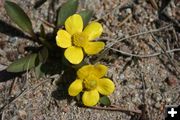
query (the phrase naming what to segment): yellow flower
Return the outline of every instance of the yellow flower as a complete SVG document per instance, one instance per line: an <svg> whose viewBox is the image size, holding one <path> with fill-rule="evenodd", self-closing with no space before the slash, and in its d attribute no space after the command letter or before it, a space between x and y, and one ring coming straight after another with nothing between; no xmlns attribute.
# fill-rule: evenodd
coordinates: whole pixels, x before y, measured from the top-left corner
<svg viewBox="0 0 180 120"><path fill-rule="evenodd" d="M64 54L66 58L70 63L75 64L79 64L83 59L83 49L86 54L91 55L99 53L104 47L106 45L102 42L93 42L92 40L99 37L102 33L103 29L100 23L96 22L92 22L86 26L84 30L83 29L83 22L82 18L79 14L75 14L71 16L67 18L67 19L65 22L65 30L60 29L57 33L56 40L57 45L62 48L67 48Z"/></svg>
<svg viewBox="0 0 180 120"><path fill-rule="evenodd" d="M81 68L77 71L77 75L78 77L74 82L73 81L69 87L68 92L70 96L77 96L80 92L84 92L82 96L82 101L84 105L89 106L93 106L97 104L99 100L100 96L99 93L103 95L109 95L114 91L115 87L114 83L109 79L107 78L102 77L107 73L107 69L108 69L106 66L99 64L96 65L86 65Z"/></svg>

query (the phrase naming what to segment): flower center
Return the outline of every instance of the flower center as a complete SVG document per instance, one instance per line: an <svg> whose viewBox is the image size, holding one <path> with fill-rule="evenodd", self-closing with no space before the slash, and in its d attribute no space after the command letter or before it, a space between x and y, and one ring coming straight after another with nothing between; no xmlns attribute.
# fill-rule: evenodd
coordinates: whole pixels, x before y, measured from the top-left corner
<svg viewBox="0 0 180 120"><path fill-rule="evenodd" d="M86 35L82 33L75 33L72 37L72 42L75 46L82 47L86 45L88 41L87 37L88 39L87 35Z"/></svg>
<svg viewBox="0 0 180 120"><path fill-rule="evenodd" d="M87 79L84 80L84 87L88 90L92 90L96 88L97 86L97 78L95 76L91 75L90 74L87 78Z"/></svg>

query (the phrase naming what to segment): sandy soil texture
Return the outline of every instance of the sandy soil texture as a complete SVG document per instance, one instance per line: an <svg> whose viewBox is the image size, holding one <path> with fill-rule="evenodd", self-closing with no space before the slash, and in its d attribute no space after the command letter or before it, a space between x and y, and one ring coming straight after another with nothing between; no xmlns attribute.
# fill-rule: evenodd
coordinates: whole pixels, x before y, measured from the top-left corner
<svg viewBox="0 0 180 120"><path fill-rule="evenodd" d="M116 86L116 89L110 97L112 103L111 107L116 109L116 111L108 109L100 110L97 108L86 108L77 106L76 101L67 95L66 87L61 83L57 86L56 84L62 75L56 74L51 76L47 75L40 79L35 76L34 70L29 71L21 75L4 82L0 81L0 116L2 120L162 120L164 117L164 113L165 105L175 105L180 103L180 31L180 4L179 0L107 0L79 0L80 5L78 11L86 8L94 10L95 14L92 19L98 21L102 24L104 29L103 34L100 40L105 41L106 45L106 49L99 54L91 58L90 61L94 62L95 61L107 65L109 69L107 76L112 79ZM3 6L3 0L0 0L0 70L3 70L13 61L24 56L28 53L25 48L28 46L37 46L37 44L30 41L26 38L14 23L10 19L7 15ZM21 6L31 19L36 32L38 32L41 24L43 20L53 24L56 10L66 0L47 0L40 6L36 5L40 0L12 0L15 2L20 6ZM52 32L53 29L44 23L46 32ZM71 79L67 75L65 79Z"/></svg>

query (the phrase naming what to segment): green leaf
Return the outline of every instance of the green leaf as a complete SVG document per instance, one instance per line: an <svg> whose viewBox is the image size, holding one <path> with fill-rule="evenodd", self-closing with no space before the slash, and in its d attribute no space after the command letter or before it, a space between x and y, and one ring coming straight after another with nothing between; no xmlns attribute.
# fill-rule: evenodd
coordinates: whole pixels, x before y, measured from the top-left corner
<svg viewBox="0 0 180 120"><path fill-rule="evenodd" d="M81 100L81 98L82 96L80 92L76 97L77 101L80 102Z"/></svg>
<svg viewBox="0 0 180 120"><path fill-rule="evenodd" d="M67 18L75 13L78 7L78 0L68 0L66 3L62 4L63 5L59 8L57 22L57 26L61 26L64 25L65 21Z"/></svg>
<svg viewBox="0 0 180 120"><path fill-rule="evenodd" d="M55 49L54 48L52 44L44 38L40 37L39 38L39 39L44 46L51 50Z"/></svg>
<svg viewBox="0 0 180 120"><path fill-rule="evenodd" d="M37 78L39 78L43 76L45 74L42 68L42 67L46 61L48 57L49 53L48 54L48 49L45 47L43 47L43 49L42 47L38 53L38 60L39 58L38 64L35 68L35 73Z"/></svg>
<svg viewBox="0 0 180 120"><path fill-rule="evenodd" d="M102 96L104 97L101 97L99 101L100 103L101 104L106 106L110 106L111 104L110 99L106 96Z"/></svg>
<svg viewBox="0 0 180 120"><path fill-rule="evenodd" d="M46 36L45 30L43 24L41 24L40 29L40 36L43 38L47 37Z"/></svg>
<svg viewBox="0 0 180 120"><path fill-rule="evenodd" d="M48 49L45 47L44 47L39 51L38 55L39 59L39 62L44 63L45 63L48 57Z"/></svg>
<svg viewBox="0 0 180 120"><path fill-rule="evenodd" d="M79 13L81 16L83 20L83 23L84 27L87 25L93 15L93 11L91 10L85 10L83 11L82 11Z"/></svg>
<svg viewBox="0 0 180 120"><path fill-rule="evenodd" d="M33 36L34 36L34 33L32 28L32 24L29 18L26 13L21 9L23 8L21 8L15 3L9 1L5 1L5 9L10 18L24 31L28 33Z"/></svg>
<svg viewBox="0 0 180 120"><path fill-rule="evenodd" d="M43 76L44 74L43 70L42 69L42 63L39 64L39 65L35 67L35 73L37 78L39 78Z"/></svg>
<svg viewBox="0 0 180 120"><path fill-rule="evenodd" d="M17 60L8 66L7 71L10 72L22 72L30 69L36 66L36 62L37 54L33 53L35 54L31 54L23 58Z"/></svg>

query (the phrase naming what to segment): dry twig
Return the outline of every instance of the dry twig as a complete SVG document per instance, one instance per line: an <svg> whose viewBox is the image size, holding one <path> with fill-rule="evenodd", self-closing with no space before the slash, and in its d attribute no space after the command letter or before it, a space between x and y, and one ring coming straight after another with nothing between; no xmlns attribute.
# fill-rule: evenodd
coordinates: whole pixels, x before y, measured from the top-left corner
<svg viewBox="0 0 180 120"><path fill-rule="evenodd" d="M53 28L57 28L55 26L47 21L42 19L43 18L37 17L37 19L38 19L43 22L43 23L49 27Z"/></svg>
<svg viewBox="0 0 180 120"><path fill-rule="evenodd" d="M13 103L17 100L31 91L35 90L36 88L45 83L49 81L50 80L52 79L48 79L44 81L43 81L38 84L34 86L29 89L26 89L24 90L19 94L12 100L5 104L0 108L0 112L4 111L2 110L4 109L8 106Z"/></svg>
<svg viewBox="0 0 180 120"><path fill-rule="evenodd" d="M100 110L114 111L119 111L123 112L132 113L140 114L143 112L140 110L129 110L122 108L118 107L115 105L114 105L110 107L104 107L96 106L90 107L84 106L82 107L88 108Z"/></svg>
<svg viewBox="0 0 180 120"><path fill-rule="evenodd" d="M142 35L147 34L148 34L161 31L162 30L172 27L172 25L170 24L164 27L158 28L160 29L155 29L144 32L143 32L136 34L133 35L125 38L120 39L122 38L119 38L110 44L108 47L111 47L118 42L121 42L127 39L128 39Z"/></svg>
<svg viewBox="0 0 180 120"><path fill-rule="evenodd" d="M159 46L163 51L169 60L172 66L173 66L177 73L176 73L178 76L179 72L179 71L176 66L177 66L173 60L170 56L166 51L165 49L156 38L152 32L151 34L153 38L157 43Z"/></svg>
<svg viewBox="0 0 180 120"><path fill-rule="evenodd" d="M146 95L146 90L144 90L148 87L147 86L146 82L144 78L144 73L142 71L142 67L141 70L140 76L142 81L143 89L142 95L143 97L142 96L143 105L141 117L142 120L149 120L150 118L149 112L147 106L148 108L147 104Z"/></svg>
<svg viewBox="0 0 180 120"><path fill-rule="evenodd" d="M158 6L155 0L149 0L153 7L157 10L158 10Z"/></svg>
<svg viewBox="0 0 180 120"><path fill-rule="evenodd" d="M118 24L118 27L120 27L128 21L132 16L132 14L131 14L127 15L127 16L123 21Z"/></svg>
<svg viewBox="0 0 180 120"><path fill-rule="evenodd" d="M125 55L130 56L141 58L155 57L156 56L160 55L164 53L170 53L180 51L180 48L170 50L163 52L165 51L161 52L160 52L152 54L146 55L139 55L125 52L124 51L118 50L114 48L108 48L110 49Z"/></svg>
<svg viewBox="0 0 180 120"><path fill-rule="evenodd" d="M121 42L128 39L142 35L151 33L156 32L158 32L171 27L173 26L170 24L164 27L158 28L160 29L155 29L144 32L143 32L136 34L130 36L125 38L119 38L115 39L109 38L101 38L97 40L106 40L110 41L108 40L113 41L108 45L107 45L103 52L101 54L95 61L96 62L100 60L104 57L105 53L106 55L109 49L110 51L110 47L112 50L112 46L119 42Z"/></svg>
<svg viewBox="0 0 180 120"><path fill-rule="evenodd" d="M121 108L116 106L117 107L112 106L114 107L102 107L98 106L95 106L91 107L86 107L88 108L100 110L104 110L113 111L119 111L123 112L132 113L140 114L143 112L140 110L129 110Z"/></svg>

